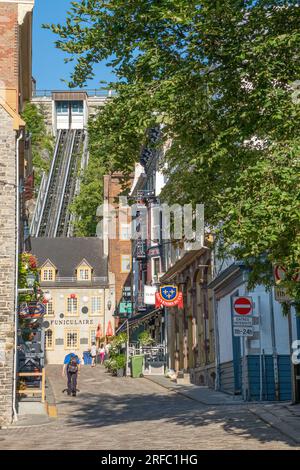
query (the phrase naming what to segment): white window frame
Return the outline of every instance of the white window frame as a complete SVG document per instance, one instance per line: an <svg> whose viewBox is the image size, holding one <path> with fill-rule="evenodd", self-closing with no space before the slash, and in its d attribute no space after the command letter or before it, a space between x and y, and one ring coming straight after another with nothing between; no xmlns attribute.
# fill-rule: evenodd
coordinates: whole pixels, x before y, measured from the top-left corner
<svg viewBox="0 0 300 470"><path fill-rule="evenodd" d="M49 328L45 333L45 351L54 350L54 344L55 346L54 337L54 329ZM47 333L48 333L51 332L51 346L49 346L48 339L49 341L49 337Z"/></svg>
<svg viewBox="0 0 300 470"><path fill-rule="evenodd" d="M79 336L80 334L79 329L67 329L65 330L64 343L64 349L67 350L71 350L75 351L79 349L80 338ZM68 335L70 334L75 335L77 336L76 340L76 344L72 344L68 346Z"/></svg>
<svg viewBox="0 0 300 470"><path fill-rule="evenodd" d="M78 308L79 304L78 299L77 297L73 298L69 296L68 296L66 300L66 316L71 317L79 316L78 315ZM74 309L73 302L74 304L76 300L76 313L74 313ZM72 301L72 306L70 310L69 309L69 301Z"/></svg>
<svg viewBox="0 0 300 470"><path fill-rule="evenodd" d="M55 280L55 273L53 268L44 268L42 271L42 281L46 282L47 281L51 282Z"/></svg>
<svg viewBox="0 0 300 470"><path fill-rule="evenodd" d="M54 308L54 304L53 300L48 301L45 305L46 311L46 312L45 316L49 317L53 317L55 315ZM51 313L49 313L49 307L51 304Z"/></svg>
<svg viewBox="0 0 300 470"><path fill-rule="evenodd" d="M121 273L127 274L131 272L132 265L131 260L131 255L127 255L123 254L121 256ZM123 267L123 262L125 263L124 259L126 259L124 258L129 259L129 270L125 269L124 271Z"/></svg>
<svg viewBox="0 0 300 470"><path fill-rule="evenodd" d="M101 316L103 312L103 295L96 295L91 297L90 314L90 316ZM96 312L93 308L93 302L98 303L95 299L99 299L99 308Z"/></svg>
<svg viewBox="0 0 300 470"><path fill-rule="evenodd" d="M131 224L125 223L121 223L120 228L120 240L125 241L130 241L131 239Z"/></svg>

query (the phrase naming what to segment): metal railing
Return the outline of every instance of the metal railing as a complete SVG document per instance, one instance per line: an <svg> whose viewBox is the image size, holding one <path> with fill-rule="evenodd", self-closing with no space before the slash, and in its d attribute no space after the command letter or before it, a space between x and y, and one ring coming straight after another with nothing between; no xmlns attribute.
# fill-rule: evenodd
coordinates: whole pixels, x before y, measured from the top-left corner
<svg viewBox="0 0 300 470"><path fill-rule="evenodd" d="M113 90L81 89L66 89L64 90L34 90L31 97L35 98L52 97L53 92L54 93L64 93L68 92L73 93L85 93L90 97L111 97L116 95L116 92Z"/></svg>
<svg viewBox="0 0 300 470"><path fill-rule="evenodd" d="M108 278L106 277L98 277L94 276L91 280L78 280L78 278L76 277L56 277L54 281L41 281L41 284L52 284L54 285L58 283L73 283L78 282L79 284L82 283L90 283L103 282L107 282Z"/></svg>

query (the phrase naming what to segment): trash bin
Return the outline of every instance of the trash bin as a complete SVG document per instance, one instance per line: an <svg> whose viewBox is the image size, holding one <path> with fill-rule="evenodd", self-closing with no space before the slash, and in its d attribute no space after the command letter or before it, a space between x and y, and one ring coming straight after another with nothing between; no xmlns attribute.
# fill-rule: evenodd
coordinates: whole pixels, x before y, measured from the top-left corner
<svg viewBox="0 0 300 470"><path fill-rule="evenodd" d="M83 352L84 365L91 365L92 363L92 359L89 351L84 351L86 352Z"/></svg>
<svg viewBox="0 0 300 470"><path fill-rule="evenodd" d="M143 367L144 355L137 355L131 357L131 376L134 378L138 378L142 376L143 374Z"/></svg>

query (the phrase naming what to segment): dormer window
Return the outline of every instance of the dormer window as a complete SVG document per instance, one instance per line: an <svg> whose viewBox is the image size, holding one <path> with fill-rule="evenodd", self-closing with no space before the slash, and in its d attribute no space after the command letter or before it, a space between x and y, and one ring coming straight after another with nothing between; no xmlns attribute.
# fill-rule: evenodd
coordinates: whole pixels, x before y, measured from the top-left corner
<svg viewBox="0 0 300 470"><path fill-rule="evenodd" d="M92 278L92 268L86 260L83 260L77 267L77 281L90 281Z"/></svg>
<svg viewBox="0 0 300 470"><path fill-rule="evenodd" d="M90 269L88 268L81 268L79 271L79 280L89 280L90 278Z"/></svg>
<svg viewBox="0 0 300 470"><path fill-rule="evenodd" d="M43 281L53 281L54 279L55 274L53 269L49 268L51 269L44 269L43 272Z"/></svg>
<svg viewBox="0 0 300 470"><path fill-rule="evenodd" d="M54 282L56 278L56 269L54 265L49 261L48 261L42 266L41 271L41 282Z"/></svg>

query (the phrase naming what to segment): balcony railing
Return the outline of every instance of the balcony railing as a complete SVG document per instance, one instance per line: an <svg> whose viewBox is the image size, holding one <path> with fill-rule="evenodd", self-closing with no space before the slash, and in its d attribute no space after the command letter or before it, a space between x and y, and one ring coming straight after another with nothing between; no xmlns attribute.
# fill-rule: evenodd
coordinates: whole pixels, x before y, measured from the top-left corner
<svg viewBox="0 0 300 470"><path fill-rule="evenodd" d="M146 259L147 257L147 251L146 242L140 239L139 238L136 242L136 248L135 253L137 261L138 260Z"/></svg>
<svg viewBox="0 0 300 470"><path fill-rule="evenodd" d="M116 92L113 90L108 90L86 89L81 89L77 90L69 89L67 90L35 90L31 93L33 98L52 97L53 92L54 93L63 93L67 92L74 93L78 92L85 93L90 97L111 97L116 95Z"/></svg>
<svg viewBox="0 0 300 470"><path fill-rule="evenodd" d="M98 283L107 283L109 278L105 277L94 277L93 276L91 280L80 280L79 281L77 277L56 277L55 280L51 281L47 281L41 280L41 284L51 284L56 285L54 284L74 283L82 284L85 283L85 284L89 283L93 284Z"/></svg>

